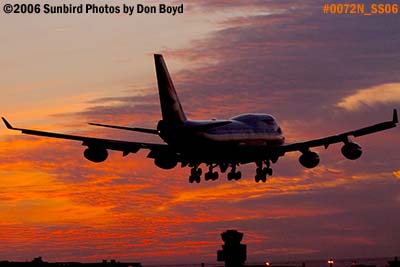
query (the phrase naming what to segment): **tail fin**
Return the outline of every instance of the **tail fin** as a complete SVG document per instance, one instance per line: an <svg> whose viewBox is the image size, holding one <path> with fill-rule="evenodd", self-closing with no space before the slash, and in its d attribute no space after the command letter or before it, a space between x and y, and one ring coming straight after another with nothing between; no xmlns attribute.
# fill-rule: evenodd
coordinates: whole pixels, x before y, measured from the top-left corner
<svg viewBox="0 0 400 267"><path fill-rule="evenodd" d="M186 117L183 110L167 68L162 55L156 53L154 56L156 71L158 86L162 115L163 120L168 123L178 125L176 124L181 124L186 121Z"/></svg>

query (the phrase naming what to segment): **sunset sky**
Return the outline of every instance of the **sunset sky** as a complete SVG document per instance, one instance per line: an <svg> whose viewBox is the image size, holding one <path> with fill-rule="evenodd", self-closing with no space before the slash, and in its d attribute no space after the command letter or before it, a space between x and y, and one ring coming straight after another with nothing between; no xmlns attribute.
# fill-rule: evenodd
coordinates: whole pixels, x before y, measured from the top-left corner
<svg viewBox="0 0 400 267"><path fill-rule="evenodd" d="M243 1L209 0L167 1L161 3L184 4L184 15L136 14L131 16L120 14L30 15L0 13L0 114L16 126L43 130L135 141L162 142L156 137L88 126L87 121L131 126L154 127L160 118L153 54L163 53L186 113L190 119L228 118L240 113L257 112L273 114L284 131L288 142L301 141L350 130L391 119L393 107L400 109L400 15L363 16L359 15L323 15L321 1L255 0ZM356 139L365 152L358 161L347 161L340 153L341 144L315 150L320 153L321 163L316 169L304 169L298 162L299 153L290 153L273 166L274 174L267 183L256 184L254 180L255 164L240 166L244 178L237 182L229 182L223 174L216 182L188 183L189 168L179 168L169 171L158 169L143 151L123 158L121 153L111 152L107 162L97 164L84 160L81 142L27 136L7 129L1 125L0 130L0 260L26 261L41 255L46 261L73 261L94 262L114 258L120 261L139 261L145 264L216 262L216 252L222 244L219 234L228 229L237 229L245 234L243 242L248 245L248 261L353 258L400 255L400 128ZM135 4L141 2L119 1L92 1L100 4ZM160 1L141 1L145 3L159 5ZM72 0L74 4L87 2ZM68 3L56 0L51 3Z"/></svg>

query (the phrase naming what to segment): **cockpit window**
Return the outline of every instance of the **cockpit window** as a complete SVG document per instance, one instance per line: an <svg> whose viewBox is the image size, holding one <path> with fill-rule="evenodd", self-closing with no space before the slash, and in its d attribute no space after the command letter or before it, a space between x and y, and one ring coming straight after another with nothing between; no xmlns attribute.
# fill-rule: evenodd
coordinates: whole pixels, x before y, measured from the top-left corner
<svg viewBox="0 0 400 267"><path fill-rule="evenodd" d="M270 118L266 118L268 119L263 119L262 121L269 125L274 125L274 120Z"/></svg>

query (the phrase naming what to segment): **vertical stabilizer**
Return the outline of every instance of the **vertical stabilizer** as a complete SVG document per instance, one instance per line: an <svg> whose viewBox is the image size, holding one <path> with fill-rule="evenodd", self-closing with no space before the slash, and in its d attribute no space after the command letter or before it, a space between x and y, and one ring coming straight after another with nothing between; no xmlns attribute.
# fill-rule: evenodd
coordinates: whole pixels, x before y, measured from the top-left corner
<svg viewBox="0 0 400 267"><path fill-rule="evenodd" d="M161 108L162 113L162 117L164 121L170 124L181 124L186 121L186 117L184 113L180 102L175 90L172 80L170 76L162 55L156 53L154 56L156 71L158 86Z"/></svg>

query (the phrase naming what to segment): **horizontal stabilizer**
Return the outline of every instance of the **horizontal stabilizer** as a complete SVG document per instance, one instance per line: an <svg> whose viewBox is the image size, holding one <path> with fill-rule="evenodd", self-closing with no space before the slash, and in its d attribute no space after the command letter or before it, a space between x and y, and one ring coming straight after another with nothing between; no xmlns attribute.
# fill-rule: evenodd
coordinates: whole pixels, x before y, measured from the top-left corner
<svg viewBox="0 0 400 267"><path fill-rule="evenodd" d="M159 131L155 129L151 129L134 127L130 127L120 126L110 125L95 123L87 123L90 125L104 127L118 129L132 131L140 132L150 134L154 134L158 135L159 133Z"/></svg>

